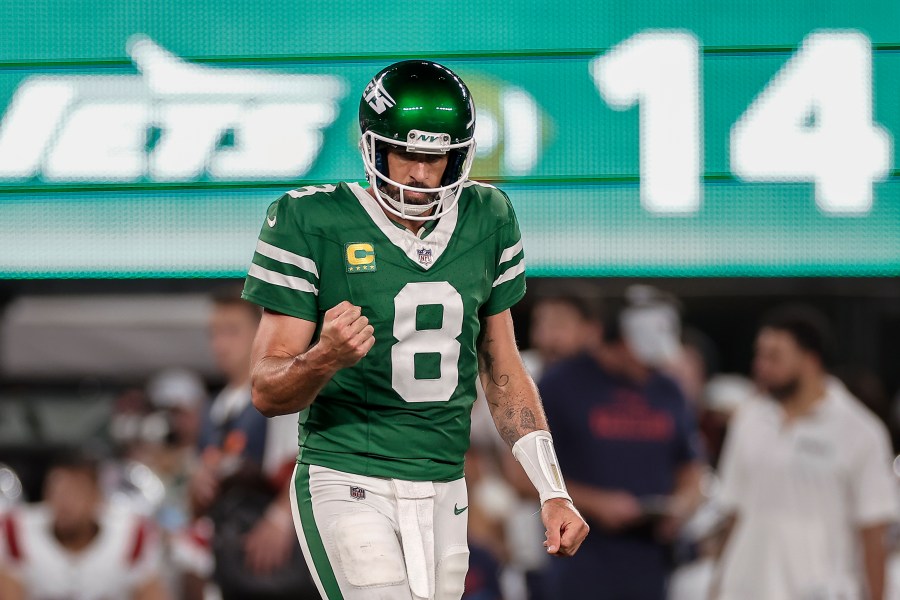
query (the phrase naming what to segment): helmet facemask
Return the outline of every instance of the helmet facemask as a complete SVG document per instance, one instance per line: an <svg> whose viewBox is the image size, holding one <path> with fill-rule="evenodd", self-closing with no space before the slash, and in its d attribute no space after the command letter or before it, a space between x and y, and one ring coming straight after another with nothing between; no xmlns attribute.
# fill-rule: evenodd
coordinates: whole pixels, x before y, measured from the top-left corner
<svg viewBox="0 0 900 600"><path fill-rule="evenodd" d="M474 137L466 141L453 144L448 134L410 130L405 141L388 138L369 130L363 132L360 142L360 149L369 183L375 193L376 198L387 211L401 218L416 221L436 220L455 208L469 174L475 154L475 144ZM387 167L387 154L390 148L416 153L448 155L448 161L439 187L425 188L403 184L390 178ZM404 192L414 192L433 195L433 200L422 204L407 202ZM384 190L384 186L393 186L399 192L399 199L394 198Z"/></svg>

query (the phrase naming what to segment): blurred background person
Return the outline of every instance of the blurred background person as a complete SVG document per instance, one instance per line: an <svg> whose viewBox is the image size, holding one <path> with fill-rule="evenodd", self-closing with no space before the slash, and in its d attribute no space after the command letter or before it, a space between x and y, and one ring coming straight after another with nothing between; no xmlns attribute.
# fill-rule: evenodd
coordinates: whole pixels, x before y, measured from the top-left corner
<svg viewBox="0 0 900 600"><path fill-rule="evenodd" d="M198 445L203 416L209 398L204 381L196 372L181 368L170 368L157 373L147 381L146 392L152 411L145 419L157 434L145 444L141 459L159 479L163 486L164 494L154 505L154 515L161 532L164 545L163 573L169 589L185 600L194 600L203 597L205 583L213 573L213 560L210 548L211 526L206 520L194 521L192 515L189 488L191 477L199 462Z"/></svg>
<svg viewBox="0 0 900 600"><path fill-rule="evenodd" d="M500 476L495 446L491 439L486 447L479 439L474 439L465 459L465 476L468 493L468 507L466 511L468 516L467 535L470 553L468 569L465 580L465 591L461 600L513 600L521 597L521 583L504 593L502 581L505 565L511 565L510 554L513 550L507 538L506 524L511 511L515 509L517 499L513 490ZM530 540L542 549L543 536ZM506 588L511 588L507 581Z"/></svg>
<svg viewBox="0 0 900 600"><path fill-rule="evenodd" d="M530 311L528 342L528 349L522 352L523 361L535 382L539 382L544 371L561 360L577 355L597 343L599 336L596 312L593 307L598 296L594 287L585 283L581 285L556 285L539 288Z"/></svg>
<svg viewBox="0 0 900 600"><path fill-rule="evenodd" d="M758 386L765 392L739 411L730 426L720 463L721 483L717 503L733 517L721 560L714 597L723 600L755 599L792 600L800 598L883 599L888 525L898 519L897 483L892 473L889 439L885 426L827 370L835 347L826 318L810 307L790 306L777 309L766 317L757 335L753 373Z"/></svg>
<svg viewBox="0 0 900 600"><path fill-rule="evenodd" d="M157 520L165 529L174 531L188 524L190 512L188 484L198 461L198 445L203 415L207 402L207 392L202 377L186 369L168 369L154 375L147 384L147 395L154 410L150 418L159 422L159 429L162 434L155 444L144 453L144 460L165 485L166 496L157 514Z"/></svg>
<svg viewBox="0 0 900 600"><path fill-rule="evenodd" d="M295 534L288 496L288 487L297 452L297 415L287 415L267 420L251 403L250 380L250 350L261 315L259 307L240 299L240 286L224 288L214 295L209 333L213 356L227 383L208 408L200 438L201 458L190 482L190 495L195 514L210 516L216 528L212 544L215 557L215 579L224 598L316 598L316 592L306 569Z"/></svg>
<svg viewBox="0 0 900 600"><path fill-rule="evenodd" d="M667 596L669 600L692 600L708 598L714 577L715 567L724 539L721 513L712 497L717 483L714 473L710 472L701 482L705 500L683 528L680 537L682 554L679 565L673 572L669 582ZM710 379L703 389L699 425L710 466L715 467L729 421L738 408L752 398L756 388L749 378L736 374L717 374Z"/></svg>
<svg viewBox="0 0 900 600"><path fill-rule="evenodd" d="M89 439L88 447L109 448L111 460L105 460L100 478L102 487L112 504L121 505L154 521L158 528L162 551L161 573L168 592L182 600L194 600L202 597L204 584L213 573L213 560L209 545L212 535L210 522L193 519L188 485L198 463L198 444L200 429L208 398L204 381L196 372L182 368L167 368L153 374L143 387L129 386L114 398L107 434Z"/></svg>
<svg viewBox="0 0 900 600"><path fill-rule="evenodd" d="M704 467L696 425L684 394L677 383L658 369L676 357L679 346L677 315L672 306L660 301L632 300L625 304L611 304L602 325L603 343L546 371L539 386L551 428L559 442L558 457L569 466L569 489L591 527L591 535L574 558L549 564L546 582L547 598L662 599L672 565L671 546L679 530L701 501L700 482Z"/></svg>
<svg viewBox="0 0 900 600"><path fill-rule="evenodd" d="M157 534L151 523L122 504L106 504L99 482L99 466L96 460L73 450L61 454L47 473L44 488L43 503L16 507L8 513L2 528L3 538L0 548L0 598L7 600L74 598L81 600L129 599L134 600L164 600L170 597L166 591L159 572L161 553Z"/></svg>

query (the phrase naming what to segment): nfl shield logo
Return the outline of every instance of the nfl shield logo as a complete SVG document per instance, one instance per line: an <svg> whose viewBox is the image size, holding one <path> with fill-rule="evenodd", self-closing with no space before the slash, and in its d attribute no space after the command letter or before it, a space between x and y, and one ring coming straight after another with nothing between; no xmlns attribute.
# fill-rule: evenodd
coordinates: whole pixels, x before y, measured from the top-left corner
<svg viewBox="0 0 900 600"><path fill-rule="evenodd" d="M362 487L352 486L350 488L350 497L356 500L360 500L365 499L366 495L365 491Z"/></svg>
<svg viewBox="0 0 900 600"><path fill-rule="evenodd" d="M419 263L423 265L430 265L432 262L432 250L429 248L421 248L417 250Z"/></svg>

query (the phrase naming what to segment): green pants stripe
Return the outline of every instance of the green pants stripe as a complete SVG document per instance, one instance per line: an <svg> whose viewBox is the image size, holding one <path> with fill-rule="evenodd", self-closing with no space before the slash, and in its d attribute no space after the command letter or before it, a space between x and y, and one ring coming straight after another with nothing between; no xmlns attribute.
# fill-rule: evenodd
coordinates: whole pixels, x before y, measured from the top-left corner
<svg viewBox="0 0 900 600"><path fill-rule="evenodd" d="M296 503L304 536L310 557L314 563L308 567L315 570L319 578L328 600L344 600L341 592L329 561L314 517L310 489L309 465L297 464L294 488L296 496Z"/></svg>

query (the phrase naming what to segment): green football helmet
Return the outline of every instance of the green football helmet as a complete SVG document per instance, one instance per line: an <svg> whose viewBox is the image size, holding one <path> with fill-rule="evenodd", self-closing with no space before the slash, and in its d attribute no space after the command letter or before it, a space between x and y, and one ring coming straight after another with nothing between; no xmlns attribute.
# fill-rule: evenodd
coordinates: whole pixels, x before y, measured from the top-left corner
<svg viewBox="0 0 900 600"><path fill-rule="evenodd" d="M382 206L390 212L405 219L424 221L438 219L455 208L469 174L475 154L475 109L469 90L460 78L448 68L433 62L421 60L409 60L393 64L379 72L366 87L360 102L359 119L361 132L360 149L369 182ZM387 151L393 147L409 152L448 155L448 163L438 188L422 188L406 185L391 179L387 170ZM405 191L435 194L432 202L424 204L406 203L404 196ZM386 184L399 188L399 201L383 191ZM423 215L434 208L434 213Z"/></svg>

